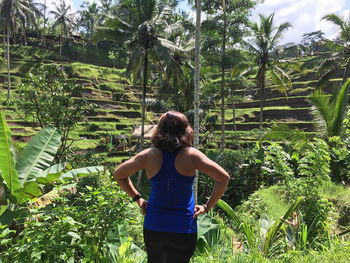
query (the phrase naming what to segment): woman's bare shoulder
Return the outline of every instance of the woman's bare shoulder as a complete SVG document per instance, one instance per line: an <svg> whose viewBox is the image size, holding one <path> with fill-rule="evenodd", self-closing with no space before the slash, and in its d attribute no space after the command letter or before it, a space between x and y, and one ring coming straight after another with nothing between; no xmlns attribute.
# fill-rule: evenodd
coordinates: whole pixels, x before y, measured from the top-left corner
<svg viewBox="0 0 350 263"><path fill-rule="evenodd" d="M183 151L183 155L192 160L204 158L206 157L201 151L193 147L188 147L182 150Z"/></svg>
<svg viewBox="0 0 350 263"><path fill-rule="evenodd" d="M146 149L145 150L141 152L144 156L144 158L145 158L152 161L153 160L156 158L160 158L162 155L162 151L160 149L153 147Z"/></svg>

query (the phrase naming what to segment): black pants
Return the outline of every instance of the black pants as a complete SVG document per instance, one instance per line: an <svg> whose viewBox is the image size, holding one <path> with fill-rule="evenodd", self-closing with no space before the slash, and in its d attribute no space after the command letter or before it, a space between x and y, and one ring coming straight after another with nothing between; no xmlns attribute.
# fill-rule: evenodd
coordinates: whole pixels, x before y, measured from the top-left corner
<svg viewBox="0 0 350 263"><path fill-rule="evenodd" d="M197 238L197 233L189 234L174 233L164 232L151 231L144 228L143 232L147 253L148 263L188 263L190 260L196 248Z"/></svg>

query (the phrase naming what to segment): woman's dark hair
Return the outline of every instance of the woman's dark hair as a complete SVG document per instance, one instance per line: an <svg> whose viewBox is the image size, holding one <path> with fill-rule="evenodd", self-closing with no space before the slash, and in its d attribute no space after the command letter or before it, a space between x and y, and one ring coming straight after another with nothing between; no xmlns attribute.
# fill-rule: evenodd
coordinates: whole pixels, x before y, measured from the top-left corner
<svg viewBox="0 0 350 263"><path fill-rule="evenodd" d="M168 111L161 116L158 124L156 129L151 138L151 140L154 146L162 150L174 151L178 151L184 148L192 146L192 143L194 135L193 129L191 127L186 116L180 112L172 111Z"/></svg>

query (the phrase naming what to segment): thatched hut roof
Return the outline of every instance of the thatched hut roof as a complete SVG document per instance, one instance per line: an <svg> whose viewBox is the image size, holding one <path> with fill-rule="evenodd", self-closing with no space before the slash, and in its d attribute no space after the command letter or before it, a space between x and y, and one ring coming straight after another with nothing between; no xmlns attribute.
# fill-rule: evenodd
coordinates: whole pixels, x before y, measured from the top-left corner
<svg viewBox="0 0 350 263"><path fill-rule="evenodd" d="M158 125L144 125L144 137L148 139L151 138L151 137L157 126ZM132 135L133 138L141 138L141 125L137 125L139 126L135 126L135 129Z"/></svg>

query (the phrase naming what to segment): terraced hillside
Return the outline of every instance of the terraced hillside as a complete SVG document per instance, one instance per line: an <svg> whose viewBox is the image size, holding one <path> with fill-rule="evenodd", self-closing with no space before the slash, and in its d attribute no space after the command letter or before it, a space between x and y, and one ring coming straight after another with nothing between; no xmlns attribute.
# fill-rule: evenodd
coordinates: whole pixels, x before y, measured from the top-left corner
<svg viewBox="0 0 350 263"><path fill-rule="evenodd" d="M52 63L69 65L70 71L71 79L84 86L83 92L76 99L85 98L91 103L96 104L96 110L92 113L88 114L71 133L70 138L74 140L73 147L82 152L86 152L89 150L97 151L99 155L103 155L106 163L117 163L125 159L129 158L129 151L134 149L126 146L131 146L131 136L135 125L139 125L141 121L141 115L139 99L141 95L139 87L133 87L125 76L125 70L118 69L69 61L65 61L65 59L45 50L29 47L15 47L11 58L11 68L12 94L16 94L16 86L25 76L32 69L38 67L43 64L52 64ZM7 90L7 74L5 61L1 57L0 64L0 92L1 108L5 112L7 120L12 132L13 140L20 144L27 143L40 128L37 123L19 116L14 110L2 105L6 98ZM148 112L146 123L154 123L156 117L156 113ZM157 91L153 90L152 96L157 96ZM121 141L125 147L118 147Z"/></svg>
<svg viewBox="0 0 350 263"><path fill-rule="evenodd" d="M263 127L270 127L272 123L283 124L306 131L311 134L315 132L315 121L312 114L311 105L308 98L312 91L314 91L317 83L316 69L310 70L305 74L293 71L290 75L293 88L287 91L287 96L279 91L276 85L273 85L271 81L267 81L266 93L266 97L263 116L264 120ZM234 128L233 123L232 105L229 97L227 100L225 119L225 125L227 134L227 138L238 138L241 140L256 140L254 133L259 134L258 130L259 126L260 100L260 95L259 90L255 87L249 87L247 88L239 88L235 89L235 93L236 101L235 105L236 111L236 127L239 132L238 135L231 132ZM337 72L324 89L327 93L331 94L341 83L343 75L342 69ZM215 141L219 142L220 131L220 124L217 124L215 128L216 131L213 137ZM218 106L210 111L218 114L220 122L220 113L219 104Z"/></svg>
<svg viewBox="0 0 350 263"><path fill-rule="evenodd" d="M73 146L79 151L84 152L91 150L97 151L99 155L103 156L106 163L117 163L129 157L129 151L134 151L136 142L131 140L131 135L136 125L140 125L140 88L132 86L125 76L125 70L70 61L65 58L46 50L32 47L12 47L11 60L11 72L13 88L12 92L16 92L15 88L30 70L43 64L55 63L68 65L70 70L70 78L85 87L77 100L84 96L89 102L98 105L95 112L85 116L83 121L77 126L71 134L71 139L74 140ZM289 90L287 97L279 92L277 87L268 82L266 90L266 99L264 111L264 127L269 127L272 122L283 123L310 132L314 132L314 124L307 96L314 90L317 81L315 71L310 70L306 75L297 72L291 73L293 89ZM240 99L235 103L236 108L237 126L238 133L233 133L232 112L232 106L228 97L225 121L228 147L231 140L257 140L253 133L258 133L259 122L260 98L258 90L254 87L235 89L235 97ZM33 135L40 129L37 124L18 115L13 109L2 106L13 134L13 139L20 144L28 142ZM5 101L7 89L7 76L5 59L1 55L0 62L0 102ZM340 83L343 72L339 71L326 88L329 93ZM208 141L213 143L214 147L220 136L220 124L216 124ZM149 96L158 99L165 99L171 95L171 91L165 94L153 88ZM149 111L147 115L146 124L155 123L159 114ZM212 113L220 115L219 105L211 109Z"/></svg>

